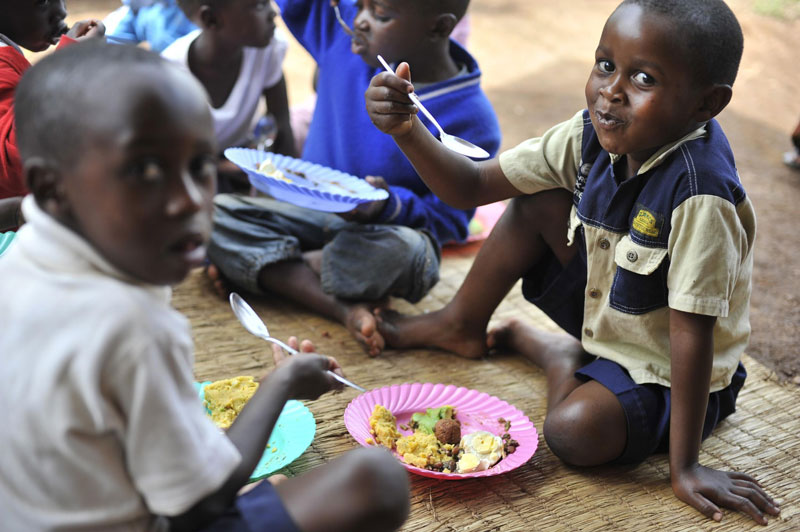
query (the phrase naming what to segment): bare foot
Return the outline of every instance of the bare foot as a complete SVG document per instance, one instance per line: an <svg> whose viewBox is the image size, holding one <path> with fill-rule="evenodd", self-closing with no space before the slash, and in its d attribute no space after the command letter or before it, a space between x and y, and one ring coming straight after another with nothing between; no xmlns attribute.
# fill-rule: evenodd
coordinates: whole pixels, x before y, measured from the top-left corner
<svg viewBox="0 0 800 532"><path fill-rule="evenodd" d="M383 350L385 346L385 341L377 326L377 320L370 306L362 303L356 303L358 304L346 305L346 316L344 322L345 326L358 341L363 345L369 356L374 357L380 354Z"/></svg>
<svg viewBox="0 0 800 532"><path fill-rule="evenodd" d="M592 359L583 349L580 342L576 339L564 333L552 333L541 330L512 317L488 331L487 344L489 348L519 353L547 372L552 370L569 372L573 373Z"/></svg>
<svg viewBox="0 0 800 532"><path fill-rule="evenodd" d="M230 292L230 290L224 278L218 268L213 263L209 263L205 270L205 272L211 282L215 292L223 299L227 299Z"/></svg>
<svg viewBox="0 0 800 532"><path fill-rule="evenodd" d="M474 359L486 355L487 349L485 327L481 326L472 327L457 319L452 319L446 309L426 314L411 316L407 316L389 309L379 309L376 313L378 321L378 329L385 339L387 346L396 348L433 347L456 354L463 357Z"/></svg>

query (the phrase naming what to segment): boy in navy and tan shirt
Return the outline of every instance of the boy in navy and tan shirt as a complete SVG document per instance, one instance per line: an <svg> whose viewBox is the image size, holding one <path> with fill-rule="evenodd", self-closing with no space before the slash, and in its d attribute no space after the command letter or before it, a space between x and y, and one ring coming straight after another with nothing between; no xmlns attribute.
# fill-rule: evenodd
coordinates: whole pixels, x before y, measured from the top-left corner
<svg viewBox="0 0 800 532"><path fill-rule="evenodd" d="M755 232L754 209L740 182L729 143L714 117L729 103L743 48L742 31L734 15L722 0L626 0L609 16L596 51L595 64L585 88L587 109L535 139L528 140L488 162L476 163L447 152L422 128L407 94L412 88L407 68L375 77L367 94L367 109L378 128L392 135L433 191L449 203L462 207L515 198L487 241L454 299L441 311L411 318L381 311L379 329L390 347L433 345L474 359L492 348L506 348L524 355L544 369L548 385L548 413L542 429L550 449L565 462L578 466L640 462L652 453L668 451L672 486L676 496L716 521L722 518L721 506L743 511L762 524L780 509L753 477L740 473L718 471L698 464L700 441L732 411L746 374L740 360L751 334L748 315ZM515 319L485 333L494 309L520 277L524 295L570 334L545 334Z"/></svg>

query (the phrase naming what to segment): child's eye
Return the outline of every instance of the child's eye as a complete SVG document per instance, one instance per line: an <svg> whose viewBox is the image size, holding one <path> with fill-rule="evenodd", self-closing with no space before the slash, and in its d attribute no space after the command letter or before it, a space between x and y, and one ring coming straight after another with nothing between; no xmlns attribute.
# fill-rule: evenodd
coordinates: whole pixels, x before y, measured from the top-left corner
<svg viewBox="0 0 800 532"><path fill-rule="evenodd" d="M130 168L128 174L135 178L138 181L146 183L157 183L164 179L164 171L160 164L155 160L150 159L146 159L134 163Z"/></svg>
<svg viewBox="0 0 800 532"><path fill-rule="evenodd" d="M202 156L193 160L190 169L193 178L198 181L204 182L215 178L217 173L217 167L216 160L211 156Z"/></svg>
<svg viewBox="0 0 800 532"><path fill-rule="evenodd" d="M597 63L597 67L601 72L608 73L612 73L615 69L615 65L611 61L605 60L598 60Z"/></svg>
<svg viewBox="0 0 800 532"><path fill-rule="evenodd" d="M637 72L633 77L634 81L638 84L644 86L650 86L654 85L656 81L653 77L648 74L644 72Z"/></svg>

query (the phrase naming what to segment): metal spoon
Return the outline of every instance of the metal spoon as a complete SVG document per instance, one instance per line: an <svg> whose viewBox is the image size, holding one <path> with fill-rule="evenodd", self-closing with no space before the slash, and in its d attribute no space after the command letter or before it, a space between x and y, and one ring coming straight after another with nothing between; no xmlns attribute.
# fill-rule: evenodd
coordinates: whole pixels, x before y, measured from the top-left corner
<svg viewBox="0 0 800 532"><path fill-rule="evenodd" d="M355 35L353 31L342 18L338 5L338 0L332 0L331 4L335 12L336 17L338 22L345 32L352 37Z"/></svg>
<svg viewBox="0 0 800 532"><path fill-rule="evenodd" d="M276 338L270 336L266 325L256 313L250 305L245 302L243 298L233 291L229 298L232 309L237 318L247 331L256 336L278 345L288 352L292 355L296 355L300 352ZM353 383L347 379L329 370L326 372L340 382L362 392L367 392L365 389Z"/></svg>
<svg viewBox="0 0 800 532"><path fill-rule="evenodd" d="M488 158L490 155L484 149L456 136L446 133L437 121L421 102L416 94L412 92L408 95L411 100L423 113L428 119L438 130L440 135L440 139L443 145L451 150L463 155L474 158ZM381 55L377 55L378 60L389 73L395 73Z"/></svg>

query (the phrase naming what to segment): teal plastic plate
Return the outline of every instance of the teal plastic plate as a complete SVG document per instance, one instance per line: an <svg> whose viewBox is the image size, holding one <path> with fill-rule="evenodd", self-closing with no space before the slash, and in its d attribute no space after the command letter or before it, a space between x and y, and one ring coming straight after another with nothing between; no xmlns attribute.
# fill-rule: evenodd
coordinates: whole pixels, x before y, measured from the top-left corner
<svg viewBox="0 0 800 532"><path fill-rule="evenodd" d="M297 400L289 400L284 407L273 430L264 453L250 477L251 482L262 479L288 465L302 455L305 450L309 447L315 436L316 424L313 415L307 407ZM194 384L202 401L204 399L204 388L210 381Z"/></svg>
<svg viewBox="0 0 800 532"><path fill-rule="evenodd" d="M15 233L11 231L3 233L0 233L0 255L2 255L7 249L14 239Z"/></svg>

